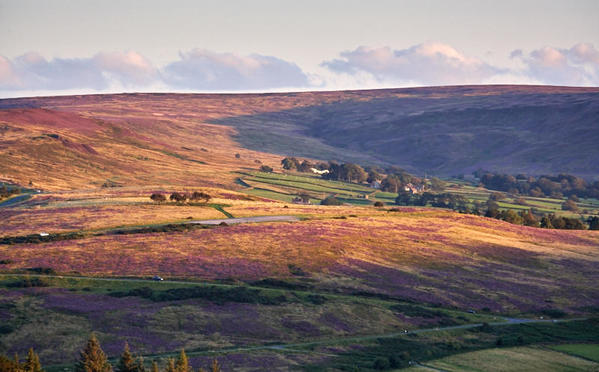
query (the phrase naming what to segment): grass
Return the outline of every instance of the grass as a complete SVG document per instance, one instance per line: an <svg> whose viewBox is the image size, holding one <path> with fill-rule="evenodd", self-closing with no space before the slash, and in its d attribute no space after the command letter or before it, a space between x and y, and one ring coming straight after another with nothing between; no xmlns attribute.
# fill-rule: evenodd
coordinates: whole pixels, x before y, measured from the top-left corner
<svg viewBox="0 0 599 372"><path fill-rule="evenodd" d="M550 348L558 351L577 356L597 362L599 362L599 344L564 344L562 345L558 345L550 346Z"/></svg>
<svg viewBox="0 0 599 372"><path fill-rule="evenodd" d="M424 365L447 371L462 371L466 372L473 371L505 372L514 371L545 371L549 372L566 371L590 371L599 367L599 364L595 363L558 352L534 347L518 347L510 348L492 349L454 355L449 357L424 363Z"/></svg>

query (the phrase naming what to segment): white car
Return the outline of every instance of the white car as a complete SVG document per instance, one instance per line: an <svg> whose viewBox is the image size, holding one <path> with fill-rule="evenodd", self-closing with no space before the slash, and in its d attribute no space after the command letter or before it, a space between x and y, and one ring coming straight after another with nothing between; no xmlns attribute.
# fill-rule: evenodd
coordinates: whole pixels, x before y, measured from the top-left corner
<svg viewBox="0 0 599 372"><path fill-rule="evenodd" d="M161 281L165 280L161 277L157 275L153 277L152 280L157 281Z"/></svg>

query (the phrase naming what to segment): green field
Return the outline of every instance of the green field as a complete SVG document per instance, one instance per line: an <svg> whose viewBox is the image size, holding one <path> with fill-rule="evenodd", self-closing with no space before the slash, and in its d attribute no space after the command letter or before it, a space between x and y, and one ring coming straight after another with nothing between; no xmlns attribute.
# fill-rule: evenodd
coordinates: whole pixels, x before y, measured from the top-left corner
<svg viewBox="0 0 599 372"><path fill-rule="evenodd" d="M244 192L253 195L281 201L290 202L298 195L304 193L310 195L311 204L317 204L328 195L334 195L344 203L359 205L370 205L377 201L390 205L395 204L396 193L387 192L376 190L365 185L338 181L325 180L313 174L248 172L240 173L239 184L246 187ZM547 214L552 213L560 216L576 218L581 216L585 218L591 215L599 214L599 201L594 199L582 199L577 204L582 214L562 210L562 204L566 199L544 198L525 196L509 196L498 202L500 209L509 209L517 211L533 209L540 213ZM470 185L466 181L452 179L447 182L444 192L460 195L467 199L470 207L474 206L475 201L483 205L494 191ZM524 199L524 204L517 203L517 199Z"/></svg>
<svg viewBox="0 0 599 372"><path fill-rule="evenodd" d="M594 361L599 362L599 344L564 344L564 345L551 346L552 349L570 354Z"/></svg>
<svg viewBox="0 0 599 372"><path fill-rule="evenodd" d="M599 368L599 364L591 361L586 360L555 351L547 350L535 347L516 347L514 348L497 348L460 354L455 355L423 363L423 366L446 371L486 371L490 372L527 371L544 371L549 372L556 371L595 371ZM421 367L417 370L424 370Z"/></svg>

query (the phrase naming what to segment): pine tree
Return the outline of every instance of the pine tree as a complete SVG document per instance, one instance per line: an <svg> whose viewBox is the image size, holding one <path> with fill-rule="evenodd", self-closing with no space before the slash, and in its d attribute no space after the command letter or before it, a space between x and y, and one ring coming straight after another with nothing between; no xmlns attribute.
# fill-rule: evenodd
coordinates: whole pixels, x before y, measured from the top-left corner
<svg viewBox="0 0 599 372"><path fill-rule="evenodd" d="M28 352L27 358L23 366L25 371L28 372L43 372L39 358L39 356L34 352L33 348L30 348Z"/></svg>
<svg viewBox="0 0 599 372"><path fill-rule="evenodd" d="M183 348L176 362L176 368L177 372L189 372L190 370L188 359L184 350Z"/></svg>
<svg viewBox="0 0 599 372"><path fill-rule="evenodd" d="M80 359L76 366L75 371L78 372L112 372L112 367L108 362L105 354L101 348L99 342L94 333L92 333L85 347L81 352Z"/></svg>
<svg viewBox="0 0 599 372"><path fill-rule="evenodd" d="M210 371L213 372L221 372L221 368L219 364L217 359L214 359L212 363Z"/></svg>
<svg viewBox="0 0 599 372"><path fill-rule="evenodd" d="M138 372L146 372L145 366L144 365L144 361L142 356L138 356L135 360L134 367L135 365L135 371Z"/></svg>
<svg viewBox="0 0 599 372"><path fill-rule="evenodd" d="M177 370L175 364L175 360L172 358L168 358L167 361L167 365L165 369L165 372L177 372Z"/></svg>
<svg viewBox="0 0 599 372"><path fill-rule="evenodd" d="M136 372L137 370L135 361L130 351L128 343L126 341L124 349L119 362L116 368L117 372Z"/></svg>

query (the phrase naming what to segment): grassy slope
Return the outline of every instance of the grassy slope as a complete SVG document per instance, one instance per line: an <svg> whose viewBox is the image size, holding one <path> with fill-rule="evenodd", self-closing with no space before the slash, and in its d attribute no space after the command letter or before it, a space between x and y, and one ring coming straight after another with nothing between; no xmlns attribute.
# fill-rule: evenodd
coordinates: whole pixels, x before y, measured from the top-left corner
<svg viewBox="0 0 599 372"><path fill-rule="evenodd" d="M290 264L308 273L319 287L349 291L362 290L407 298L417 301L469 308L498 310L512 312L559 308L575 311L582 306L599 306L596 289L599 236L597 232L544 230L513 225L495 220L437 210L405 208L399 212L356 206L328 207L298 205L249 200L241 194L211 189L216 204L227 205L223 210L237 217L263 215L298 215L308 219L297 223L261 223L182 232L90 236L80 239L34 244L0 245L0 258L10 261L3 268L49 267L61 272L78 272L90 275L191 277L208 279L229 278L252 280L268 277L294 277ZM188 216L201 217L221 212L204 206L181 206L144 204L134 190L129 194L108 195L83 194L80 198L90 204L77 204L73 194L39 195L19 207L0 211L1 215L10 223L3 227L2 235L15 236L43 231L48 232L90 230L124 225L176 222ZM94 200L118 204L93 206ZM123 200L133 200L129 210L122 204Z"/></svg>
<svg viewBox="0 0 599 372"><path fill-rule="evenodd" d="M0 178L26 185L31 179L35 187L53 190L100 186L105 183L132 185L232 185L234 177L227 172L242 167L259 167L257 160L277 168L279 158L268 153L294 154L323 159L351 160L362 163L392 163L420 172L428 170L440 174L461 173L479 167L508 172L568 172L592 176L597 175L596 161L597 89L512 86L479 86L332 92L317 92L257 95L132 94L10 99L0 101L0 157Z"/></svg>
<svg viewBox="0 0 599 372"><path fill-rule="evenodd" d="M558 352L531 347L516 347L518 348L492 349L460 354L425 363L426 366L429 366L447 371L503 371L545 371L549 372L566 371L592 371L599 367L597 363Z"/></svg>

